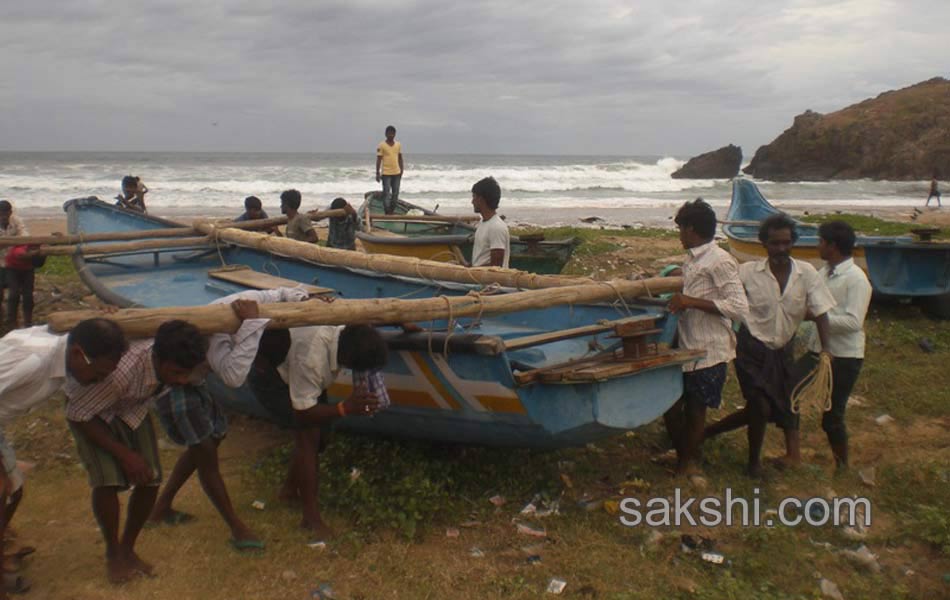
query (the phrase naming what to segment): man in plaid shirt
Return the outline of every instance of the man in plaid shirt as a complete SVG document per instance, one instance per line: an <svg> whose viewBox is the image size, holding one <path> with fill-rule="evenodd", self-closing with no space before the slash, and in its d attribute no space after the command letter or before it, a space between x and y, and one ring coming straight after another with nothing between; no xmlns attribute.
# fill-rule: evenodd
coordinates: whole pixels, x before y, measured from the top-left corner
<svg viewBox="0 0 950 600"><path fill-rule="evenodd" d="M140 574L151 575L154 569L134 552L135 542L153 507L161 479L161 471L155 433L148 410L152 401L168 392L169 386L188 384L196 368L205 361L207 342L193 325L176 319L161 325L154 339L133 343L119 362L114 372L102 382L90 385L68 382L66 386L67 403L66 416L77 445L79 456L88 473L92 494L93 511L106 543L107 576L112 583L122 583ZM120 509L118 492L132 488L124 532L119 534Z"/></svg>

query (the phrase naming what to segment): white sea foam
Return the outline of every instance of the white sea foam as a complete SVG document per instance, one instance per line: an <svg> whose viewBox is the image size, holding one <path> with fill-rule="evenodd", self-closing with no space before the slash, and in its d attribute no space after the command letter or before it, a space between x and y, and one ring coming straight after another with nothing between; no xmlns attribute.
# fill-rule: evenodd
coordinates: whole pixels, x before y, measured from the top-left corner
<svg viewBox="0 0 950 600"><path fill-rule="evenodd" d="M245 195L259 195L268 210L276 212L280 191L293 187L303 192L305 207L323 206L338 195L359 203L364 192L376 188L373 160L361 155L272 155L139 153L135 154L19 154L0 152L0 198L12 200L19 211L55 211L68 199L95 195L107 201L117 194L121 177L129 173L140 175L152 191L146 199L155 213L163 210L218 213L240 212ZM554 222L576 214L602 211L615 216L626 210L641 214L646 218L665 221L683 201L702 196L721 212L728 205L732 186L725 180L674 180L669 175L684 163L675 157L658 158L470 156L420 156L410 156L402 183L403 199L445 212L471 212L471 184L488 174L494 176L503 188L502 211L514 218L527 215L544 222ZM762 193L778 206L855 208L906 207L921 204L926 194L926 182L860 182L785 183L761 182ZM640 219L636 213L625 220Z"/></svg>

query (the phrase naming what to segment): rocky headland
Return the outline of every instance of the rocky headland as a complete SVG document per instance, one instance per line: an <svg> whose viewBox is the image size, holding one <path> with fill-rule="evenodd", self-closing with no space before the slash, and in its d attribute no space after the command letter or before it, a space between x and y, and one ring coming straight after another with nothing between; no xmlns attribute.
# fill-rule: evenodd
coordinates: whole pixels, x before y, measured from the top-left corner
<svg viewBox="0 0 950 600"><path fill-rule="evenodd" d="M830 114L822 114L809 110L795 117L793 125L769 144L759 148L744 172L757 178L778 181L819 181L839 179L929 180L936 172L939 179L950 177L950 81L938 77L903 89L887 92Z"/></svg>

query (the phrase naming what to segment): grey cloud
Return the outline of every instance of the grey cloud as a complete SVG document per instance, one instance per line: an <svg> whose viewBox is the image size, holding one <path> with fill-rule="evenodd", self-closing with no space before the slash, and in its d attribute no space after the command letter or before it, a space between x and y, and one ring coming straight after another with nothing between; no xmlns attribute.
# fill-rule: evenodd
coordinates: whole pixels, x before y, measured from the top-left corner
<svg viewBox="0 0 950 600"><path fill-rule="evenodd" d="M139 8L120 2L14 3L0 7L0 132L3 148L364 151L373 145L385 124L395 122L408 149L420 152L694 153L731 142L741 143L749 154L789 125L793 116L805 109L831 110L871 95L947 72L948 62L937 44L950 9L944 1L887 2L792 0L768 3L688 1L675 4L604 0L455 3L354 1L258 3L167 0Z"/></svg>

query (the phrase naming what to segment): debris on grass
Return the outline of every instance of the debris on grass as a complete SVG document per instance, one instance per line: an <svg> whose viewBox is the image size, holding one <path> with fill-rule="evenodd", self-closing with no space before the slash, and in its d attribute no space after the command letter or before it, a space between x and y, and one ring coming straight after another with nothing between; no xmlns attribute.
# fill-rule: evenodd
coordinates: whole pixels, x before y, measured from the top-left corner
<svg viewBox="0 0 950 600"><path fill-rule="evenodd" d="M543 528L539 528L531 526L526 524L520 523L516 523L516 527L517 533L534 537L543 538L547 536L546 530Z"/></svg>
<svg viewBox="0 0 950 600"><path fill-rule="evenodd" d="M552 577L547 588L547 592L553 594L558 595L562 593L566 587L567 582L563 580Z"/></svg>
<svg viewBox="0 0 950 600"><path fill-rule="evenodd" d="M894 418L887 414L883 414L875 418L875 423L880 426L884 426L895 422Z"/></svg>
<svg viewBox="0 0 950 600"><path fill-rule="evenodd" d="M869 570L875 573L881 572L881 567L876 555L871 552L865 545L862 545L855 550L842 550L840 553L853 563Z"/></svg>
<svg viewBox="0 0 950 600"><path fill-rule="evenodd" d="M266 506L265 502L260 500L254 500L251 505L254 509L259 510L264 510Z"/></svg>
<svg viewBox="0 0 950 600"><path fill-rule="evenodd" d="M876 485L875 476L875 467L869 467L865 469L858 470L858 476L862 483L870 487L874 487Z"/></svg>
<svg viewBox="0 0 950 600"><path fill-rule="evenodd" d="M504 506L507 502L506 498L500 495L496 495L489 498L489 502L490 502L495 506L500 508L500 507Z"/></svg>
<svg viewBox="0 0 950 600"><path fill-rule="evenodd" d="M820 589L823 596L830 598L833 600L845 600L837 585L828 579L822 578L820 582Z"/></svg>

